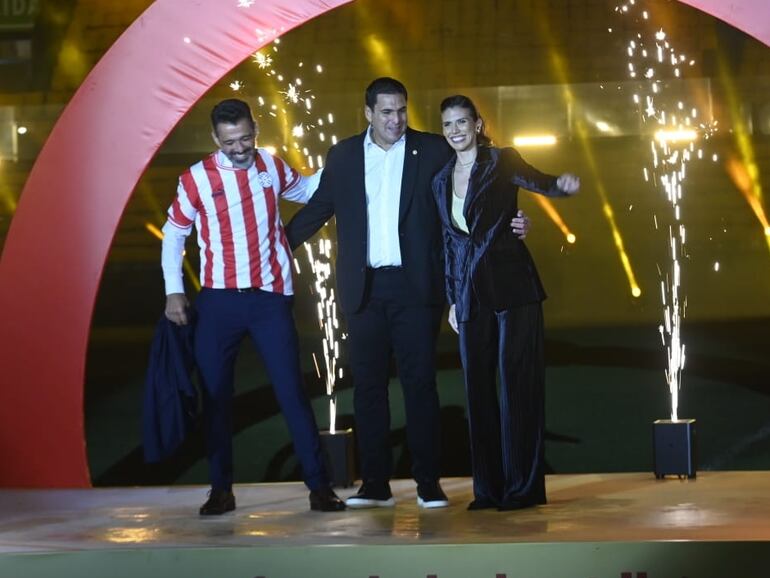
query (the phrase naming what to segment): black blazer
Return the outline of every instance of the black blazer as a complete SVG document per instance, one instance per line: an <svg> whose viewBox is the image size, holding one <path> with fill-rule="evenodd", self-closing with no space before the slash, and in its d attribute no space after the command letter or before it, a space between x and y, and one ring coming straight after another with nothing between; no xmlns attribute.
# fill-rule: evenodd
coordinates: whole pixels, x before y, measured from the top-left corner
<svg viewBox="0 0 770 578"><path fill-rule="evenodd" d="M144 454L146 462L158 462L172 455L182 442L198 420L199 394L192 380L195 366L193 340L196 317L194 309L188 308L188 325L178 326L163 316L158 322L152 342L146 378L143 405L143 432Z"/></svg>
<svg viewBox="0 0 770 578"><path fill-rule="evenodd" d="M520 187L549 196L562 196L567 194L556 187L556 177L542 173L525 162L516 150L509 148L479 147L476 162L472 168L463 210L469 235L453 226L451 218L452 176L456 161L453 157L434 178L433 189L443 227L446 258L446 288L449 304L455 304L457 321L467 321L472 314L473 304L477 302L497 311L544 300L546 295L530 253L524 243L511 231L510 222L518 210L517 194Z"/></svg>
<svg viewBox="0 0 770 578"><path fill-rule="evenodd" d="M290 245L294 249L318 231L332 216L336 216L337 242L336 274L339 302L344 313L355 313L363 304L366 279L367 257L367 216L364 163L364 132L339 142L328 151L319 187L307 205L300 210L285 227ZM451 156L452 152L445 140L438 135L407 129L399 213L399 229L402 264L409 283L415 305L439 305L443 303L443 258L440 223L431 189L432 178Z"/></svg>

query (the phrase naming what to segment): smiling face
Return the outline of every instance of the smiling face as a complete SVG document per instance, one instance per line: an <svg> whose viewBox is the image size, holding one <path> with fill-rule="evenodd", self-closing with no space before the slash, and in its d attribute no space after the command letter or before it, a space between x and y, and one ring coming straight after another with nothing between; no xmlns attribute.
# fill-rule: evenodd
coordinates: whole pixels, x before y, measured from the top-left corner
<svg viewBox="0 0 770 578"><path fill-rule="evenodd" d="M407 116L406 99L403 94L381 94L377 94L377 99L373 108L365 107L365 115L372 128L372 139L383 149L387 150L402 137L406 130L407 124Z"/></svg>
<svg viewBox="0 0 770 578"><path fill-rule="evenodd" d="M212 137L217 145L236 168L247 169L254 163L256 151L255 142L257 134L256 125L249 120L244 118L234 123L221 122L216 125L216 129L212 132Z"/></svg>
<svg viewBox="0 0 770 578"><path fill-rule="evenodd" d="M456 151L466 151L471 150L477 146L477 135L481 128L483 122L480 118L474 121L471 111L465 108L459 107L450 107L442 112L442 132L450 146Z"/></svg>

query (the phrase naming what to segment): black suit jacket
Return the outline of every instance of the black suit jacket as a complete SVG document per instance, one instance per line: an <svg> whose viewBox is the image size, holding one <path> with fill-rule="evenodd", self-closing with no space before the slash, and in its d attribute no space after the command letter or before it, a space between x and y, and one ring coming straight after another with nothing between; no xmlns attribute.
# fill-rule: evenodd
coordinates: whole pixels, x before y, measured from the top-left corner
<svg viewBox="0 0 770 578"><path fill-rule="evenodd" d="M329 150L319 187L307 205L297 212L285 228L291 247L295 248L308 239L334 215L336 219L338 251L336 262L336 273L339 302L344 313L355 313L363 305L366 282L367 254L367 216L364 163L364 132L339 142ZM399 231L402 265L409 283L414 305L439 305L443 303L443 256L440 224L431 188L432 179L451 156L451 150L444 139L438 135L407 129L399 213Z"/></svg>
<svg viewBox="0 0 770 578"><path fill-rule="evenodd" d="M465 233L454 226L451 219L452 177L456 159L452 158L436 176L433 183L434 193L443 227L446 256L446 291L450 304L455 304L457 321L468 321L476 301L492 309L501 310L544 300L546 296L532 257L523 241L511 230L510 221L518 212L518 187L549 196L562 196L566 194L556 186L556 177L542 173L525 162L516 150L508 148L479 147L476 162L471 172L463 212L470 234Z"/></svg>

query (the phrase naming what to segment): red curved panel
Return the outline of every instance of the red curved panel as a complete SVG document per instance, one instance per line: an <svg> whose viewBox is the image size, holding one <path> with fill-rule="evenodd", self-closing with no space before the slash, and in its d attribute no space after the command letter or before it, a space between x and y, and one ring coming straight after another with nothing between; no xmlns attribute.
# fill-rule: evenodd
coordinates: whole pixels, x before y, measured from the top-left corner
<svg viewBox="0 0 770 578"><path fill-rule="evenodd" d="M692 6L728 23L760 41L766 45L770 46L770 3L766 0L679 0L684 3Z"/></svg>
<svg viewBox="0 0 770 578"><path fill-rule="evenodd" d="M134 186L164 139L195 102L228 71L278 35L350 0L156 0L123 34L90 73L60 117L39 156L25 186L0 259L0 454L0 487L80 487L90 485L84 438L83 397L85 362L91 320L98 287L113 236Z"/></svg>

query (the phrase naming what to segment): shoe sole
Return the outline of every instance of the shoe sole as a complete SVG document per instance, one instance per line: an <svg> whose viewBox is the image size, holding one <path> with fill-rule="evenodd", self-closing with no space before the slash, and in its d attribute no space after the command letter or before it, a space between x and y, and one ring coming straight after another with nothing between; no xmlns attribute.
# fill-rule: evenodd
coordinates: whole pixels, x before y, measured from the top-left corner
<svg viewBox="0 0 770 578"><path fill-rule="evenodd" d="M440 500L426 501L419 497L418 496L417 501L418 507L425 509L432 509L448 507L449 503L448 500Z"/></svg>
<svg viewBox="0 0 770 578"><path fill-rule="evenodd" d="M235 506L231 507L233 508L228 507L221 511L209 511L205 512L199 511L199 515L202 516L217 516L222 515L226 513L231 512L235 510Z"/></svg>
<svg viewBox="0 0 770 578"><path fill-rule="evenodd" d="M387 500L380 500L357 498L348 498L345 503L348 508L355 509L368 509L382 507L393 507L395 504L395 499L392 497Z"/></svg>

